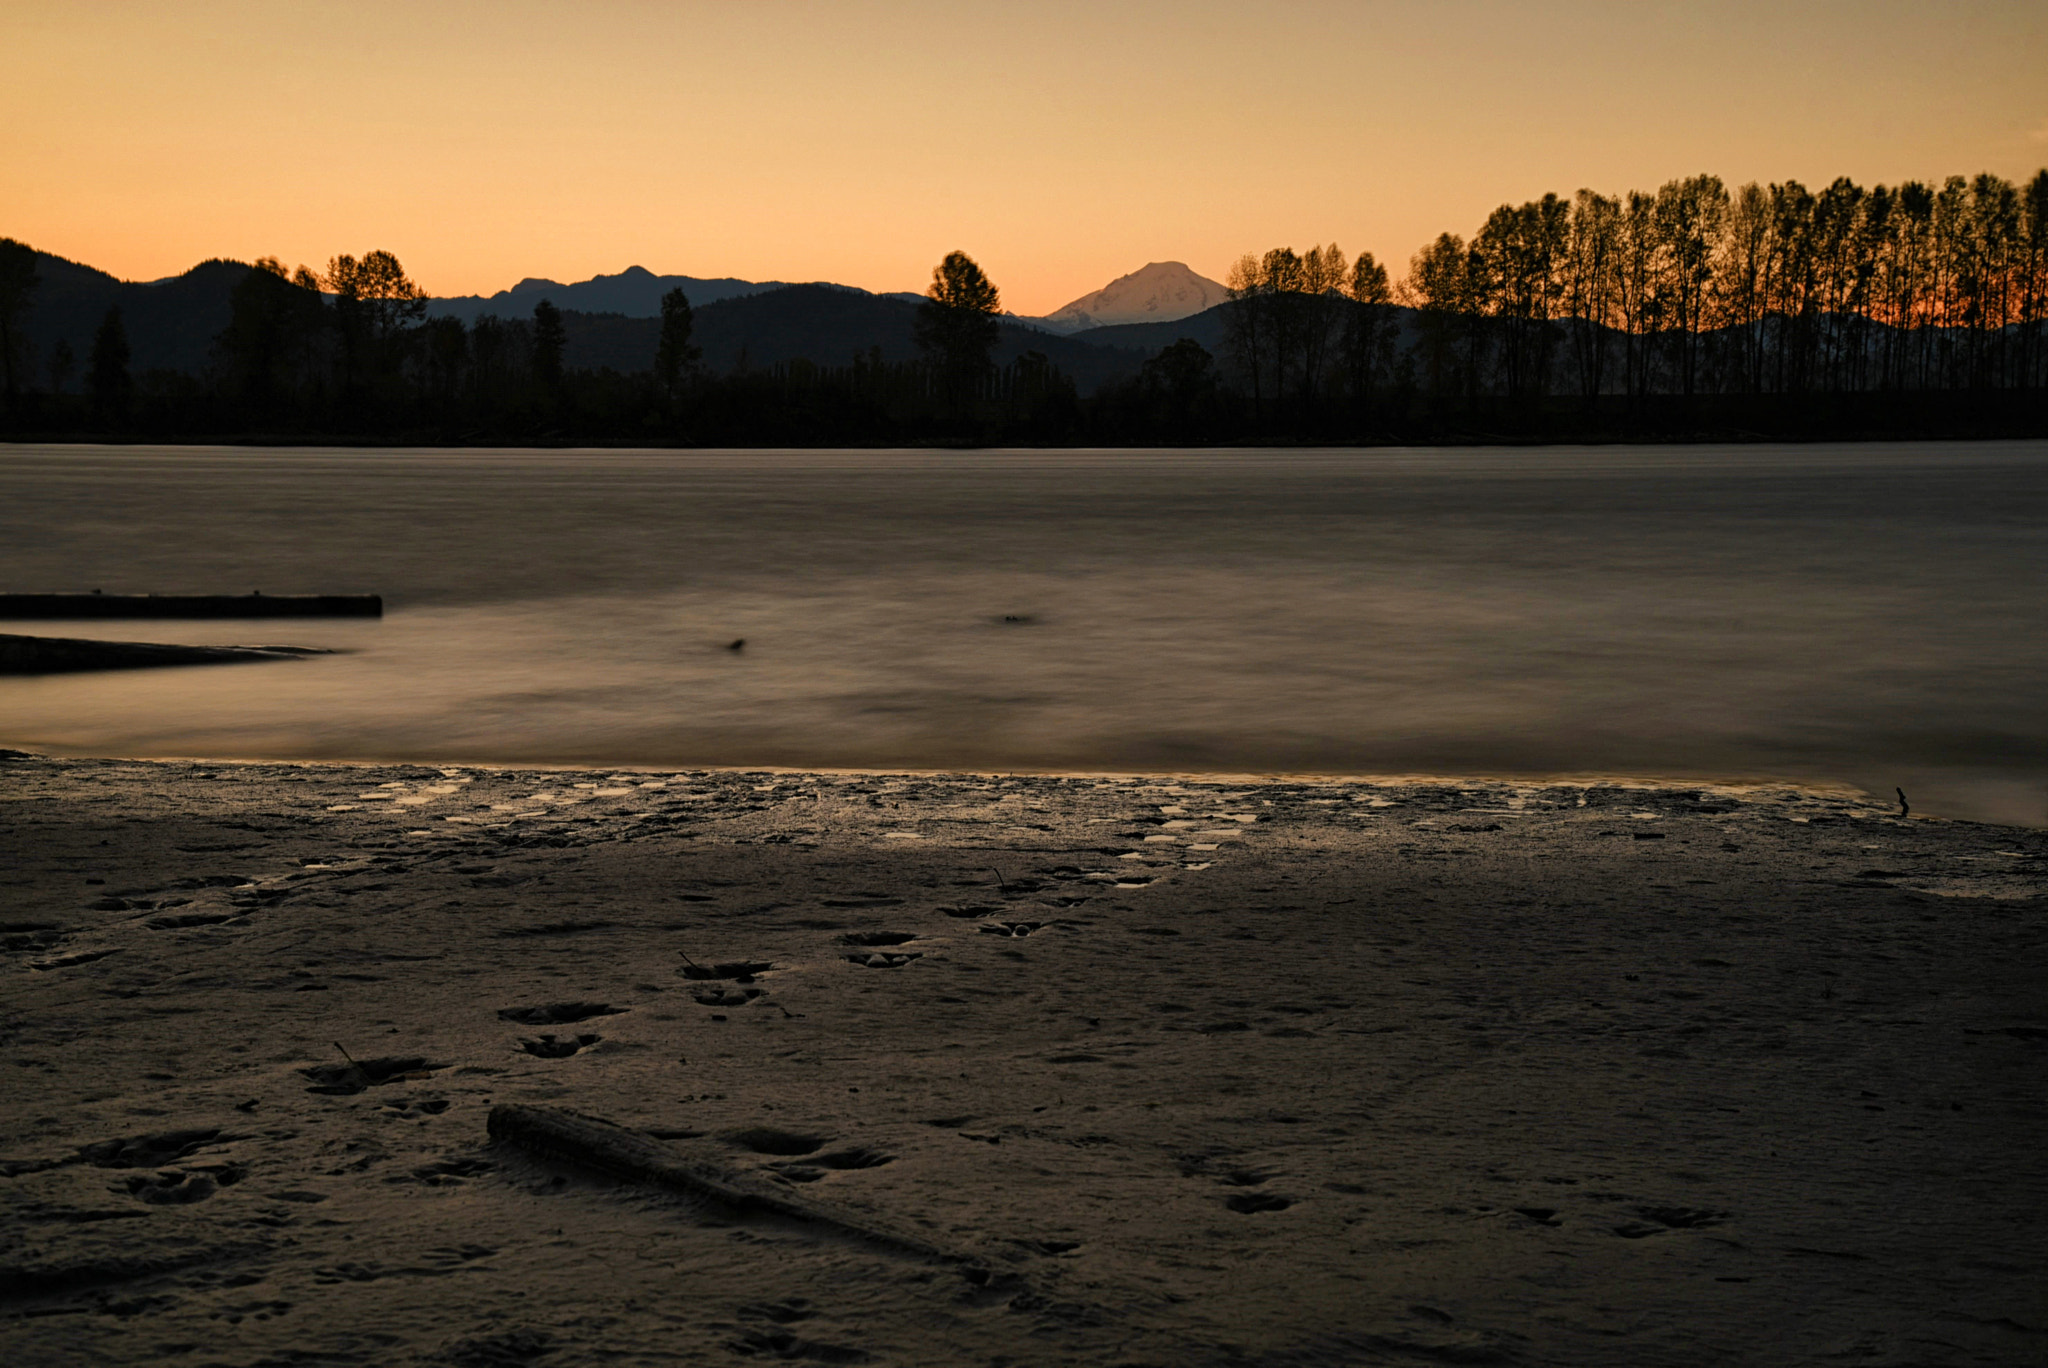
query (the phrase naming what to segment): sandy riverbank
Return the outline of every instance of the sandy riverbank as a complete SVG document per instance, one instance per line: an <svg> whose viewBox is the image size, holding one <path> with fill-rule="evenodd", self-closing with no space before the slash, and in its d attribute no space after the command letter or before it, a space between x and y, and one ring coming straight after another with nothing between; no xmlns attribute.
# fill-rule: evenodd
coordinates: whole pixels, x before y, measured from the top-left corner
<svg viewBox="0 0 2048 1368"><path fill-rule="evenodd" d="M2048 1349L2047 1146L2048 832L1902 819L1871 802L1778 790L702 773L176 764L24 758L0 763L0 1058L0 1349L20 1364L519 1363L1343 1364L2029 1363ZM507 1103L572 1108L665 1138L678 1158L973 1257L994 1279L823 1226L731 1212L491 1141L488 1113Z"/></svg>

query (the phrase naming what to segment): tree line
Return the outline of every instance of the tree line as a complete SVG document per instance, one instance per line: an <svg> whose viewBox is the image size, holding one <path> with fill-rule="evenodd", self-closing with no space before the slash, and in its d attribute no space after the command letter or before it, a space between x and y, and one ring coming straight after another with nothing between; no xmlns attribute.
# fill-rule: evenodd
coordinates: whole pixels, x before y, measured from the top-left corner
<svg viewBox="0 0 2048 1368"><path fill-rule="evenodd" d="M1470 240L1448 231L1418 251L1397 283L1368 252L1351 261L1334 245L1243 256L1229 273L1232 310L1226 334L1232 381L1255 411L1271 411L1273 424L1329 428L1358 423L1382 395L1435 411L1509 418L1561 407L1672 411L1675 398L1697 413L1743 410L1742 399L1840 399L1847 396L1995 395L2024 406L2048 385L2048 170L2021 185L1988 174L1865 189L1845 177L1814 193L1796 181L1729 188L1707 174L1613 197L1590 190L1497 207Z"/></svg>
<svg viewBox="0 0 2048 1368"><path fill-rule="evenodd" d="M1074 434L1075 388L1042 353L1030 352L1000 366L990 356L998 335L999 291L970 257L955 251L940 263L915 322L916 360L887 362L877 347L835 366L800 360L718 376L705 370L688 296L678 288L662 298L654 351L640 371L571 369L566 363L568 332L561 310L543 298L528 317L481 316L472 323L428 313L428 297L388 250L332 257L323 271L261 258L230 292L228 323L214 340L203 375L156 371L137 382L121 312L112 308L99 324L76 396L67 391L73 364L67 344L51 349L47 389L39 391L21 363L18 323L37 284L32 250L0 239L0 343L10 426L31 431L166 435L314 436L411 441L595 440L699 443L1065 440Z"/></svg>
<svg viewBox="0 0 2048 1368"><path fill-rule="evenodd" d="M2048 430L2048 170L2020 186L1992 175L1865 189L1844 178L1815 193L1794 181L1730 189L1707 174L1613 197L1590 190L1497 207L1469 240L1447 231L1415 253L1398 281L1370 252L1350 257L1334 243L1244 255L1228 271L1229 300L1202 327L1152 356L1136 373L1085 396L1039 352L996 365L1001 292L970 256L954 251L938 264L915 319L916 360L887 362L877 350L836 364L802 361L712 375L702 363L690 302L679 289L663 299L656 345L643 370L570 369L563 314L545 299L525 318L428 317L426 296L389 251L332 258L322 272L265 257L237 283L204 375L154 374L137 386L118 309L102 320L81 367L82 394L67 393L80 360L61 344L47 357L47 390L21 361L20 319L36 287L34 252L0 239L0 349L10 427L22 431L462 442L599 441L708 444L1002 442L1103 444L2023 433Z"/></svg>

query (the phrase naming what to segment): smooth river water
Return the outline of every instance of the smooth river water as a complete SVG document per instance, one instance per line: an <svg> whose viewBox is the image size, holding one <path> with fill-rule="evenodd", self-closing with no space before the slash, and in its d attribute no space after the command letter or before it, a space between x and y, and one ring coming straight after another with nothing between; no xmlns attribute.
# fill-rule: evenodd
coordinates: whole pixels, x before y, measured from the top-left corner
<svg viewBox="0 0 2048 1368"><path fill-rule="evenodd" d="M503 451L0 446L0 591L381 592L388 616L371 621L0 623L0 631L137 640L328 646L349 652L303 662L0 679L0 745L70 754L690 766L1622 776L1839 782L1910 793L1917 811L2048 825L2048 443L1202 451Z"/></svg>

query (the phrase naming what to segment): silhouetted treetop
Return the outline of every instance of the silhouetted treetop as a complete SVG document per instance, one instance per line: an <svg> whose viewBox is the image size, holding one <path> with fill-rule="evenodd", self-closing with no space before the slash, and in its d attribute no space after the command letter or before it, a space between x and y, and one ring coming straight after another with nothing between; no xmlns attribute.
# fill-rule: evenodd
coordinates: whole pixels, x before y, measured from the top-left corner
<svg viewBox="0 0 2048 1368"><path fill-rule="evenodd" d="M993 315L1000 311L999 291L975 262L963 252L953 250L934 268L932 281L926 293L928 299L944 307Z"/></svg>
<svg viewBox="0 0 2048 1368"><path fill-rule="evenodd" d="M990 368L989 353L999 339L999 292L978 265L962 251L950 252L935 269L925 302L919 306L915 324L916 343L940 373L943 388L955 403L961 402Z"/></svg>
<svg viewBox="0 0 2048 1368"><path fill-rule="evenodd" d="M336 297L343 309L359 309L375 337L383 339L425 316L427 295L405 273L397 257L386 250L369 251L360 261L346 254L332 258L319 283Z"/></svg>
<svg viewBox="0 0 2048 1368"><path fill-rule="evenodd" d="M679 287L667 291L660 301L660 329L654 367L655 380L672 400L677 395L686 377L694 371L701 358L701 351L691 340L694 324L694 315L684 290Z"/></svg>
<svg viewBox="0 0 2048 1368"><path fill-rule="evenodd" d="M552 390L560 386L563 376L563 359L567 341L566 329L559 309L548 299L543 298L534 305L532 331L533 363L535 377L545 389Z"/></svg>
<svg viewBox="0 0 2048 1368"><path fill-rule="evenodd" d="M117 423L125 421L133 388L129 367L131 352L120 308L109 309L96 331L89 361L89 382L93 404L102 422Z"/></svg>

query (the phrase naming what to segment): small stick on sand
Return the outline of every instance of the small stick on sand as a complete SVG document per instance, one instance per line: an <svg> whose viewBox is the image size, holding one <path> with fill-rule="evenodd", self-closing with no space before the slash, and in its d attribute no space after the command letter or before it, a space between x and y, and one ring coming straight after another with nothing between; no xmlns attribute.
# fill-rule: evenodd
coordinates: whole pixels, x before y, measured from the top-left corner
<svg viewBox="0 0 2048 1368"><path fill-rule="evenodd" d="M1894 787L1900 802L1901 811L1899 815L1903 818L1910 816L1910 807L1902 788Z"/></svg>

